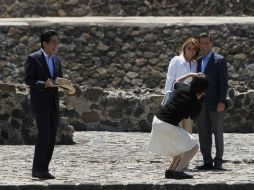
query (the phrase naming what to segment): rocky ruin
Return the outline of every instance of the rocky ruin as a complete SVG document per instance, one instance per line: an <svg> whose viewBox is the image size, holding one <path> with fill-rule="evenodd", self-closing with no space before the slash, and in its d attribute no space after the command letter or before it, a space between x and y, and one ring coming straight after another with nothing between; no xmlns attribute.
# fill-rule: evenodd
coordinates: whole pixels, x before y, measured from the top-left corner
<svg viewBox="0 0 254 190"><path fill-rule="evenodd" d="M131 90L104 90L98 87L79 86L75 85L77 92L74 96L67 96L61 93L61 114L62 118L57 137L57 144L72 144L73 128L77 131L83 131L90 130L103 131L142 132L150 132L153 117L157 110L163 96L161 92L147 89L138 88ZM36 135L36 128L33 116L30 107L27 85L20 85L0 84L0 90L0 144L34 144ZM244 93L238 93L232 87L229 91L227 100L228 104L225 119L225 132L238 132L243 133L254 132L254 115L253 111L254 107L254 89ZM195 125L194 132L198 130Z"/></svg>
<svg viewBox="0 0 254 190"><path fill-rule="evenodd" d="M254 16L253 5L253 1L243 0L225 0L218 2L211 0L202 1L186 0L169 0L171 1L163 0L28 0L24 1L20 0L9 0L7 1L1 0L0 17L39 17L48 16L67 17L98 16Z"/></svg>
<svg viewBox="0 0 254 190"><path fill-rule="evenodd" d="M28 93L28 89L26 86L5 84L1 83L0 86L0 144L34 144L36 139L37 130L34 118L30 107L30 103ZM68 124L67 118L61 117L57 133L56 144L72 144L74 143L73 139L73 135L74 131L73 127Z"/></svg>
<svg viewBox="0 0 254 190"><path fill-rule="evenodd" d="M184 40L191 36L198 36L201 32L208 31L214 36L214 50L227 58L230 84L239 92L245 92L249 89L254 89L254 51L252 47L254 43L254 25L248 22L227 24L203 25L187 24L177 25L179 24L167 25L167 21L157 25L147 25L137 24L134 26L127 23L124 26L113 22L109 24L90 23L79 23L73 24L72 22L60 23L55 23L51 19L39 22L35 20L23 23L25 25L3 26L0 27L0 39L2 42L0 45L0 68L4 68L1 72L0 77L0 81L7 83L11 82L16 83L23 83L24 65L27 56L40 48L39 37L40 33L46 26L59 32L59 42L58 53L62 60L64 76L80 86L89 85L104 88L114 88L129 89L138 87L143 88L150 88L159 90L164 88L166 75L169 62L179 51ZM54 25L50 24L52 21Z"/></svg>

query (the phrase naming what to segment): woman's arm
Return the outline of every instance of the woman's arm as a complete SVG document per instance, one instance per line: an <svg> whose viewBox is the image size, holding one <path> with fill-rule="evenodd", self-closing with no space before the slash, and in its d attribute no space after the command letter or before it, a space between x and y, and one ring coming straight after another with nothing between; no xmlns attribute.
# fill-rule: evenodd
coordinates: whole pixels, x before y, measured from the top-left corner
<svg viewBox="0 0 254 190"><path fill-rule="evenodd" d="M167 93L167 91L171 91L172 90L172 86L175 80L176 73L176 69L177 67L178 61L177 57L174 57L170 62L168 68L168 70L166 80L164 93Z"/></svg>
<svg viewBox="0 0 254 190"><path fill-rule="evenodd" d="M188 78L191 77L199 76L203 76L205 74L201 73L189 73L176 79L176 82L182 82Z"/></svg>

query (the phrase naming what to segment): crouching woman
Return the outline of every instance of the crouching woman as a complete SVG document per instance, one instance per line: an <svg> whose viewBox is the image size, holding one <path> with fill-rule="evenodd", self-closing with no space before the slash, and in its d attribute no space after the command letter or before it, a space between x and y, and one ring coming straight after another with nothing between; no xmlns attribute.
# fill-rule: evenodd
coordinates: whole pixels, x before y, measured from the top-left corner
<svg viewBox="0 0 254 190"><path fill-rule="evenodd" d="M165 178L182 179L186 179L193 178L193 176L183 172L183 170L199 150L199 146L193 136L182 128L179 127L179 122L184 118L190 117L192 119L196 118L200 112L201 108L200 100L208 88L209 83L207 78L201 73L189 73L177 79L174 84L174 92L172 96L161 106L159 110L155 115L153 119L152 126L152 130L149 143L149 150L158 154L174 157L169 167L165 172ZM183 81L192 76L192 80L190 85L187 85L181 81Z"/></svg>

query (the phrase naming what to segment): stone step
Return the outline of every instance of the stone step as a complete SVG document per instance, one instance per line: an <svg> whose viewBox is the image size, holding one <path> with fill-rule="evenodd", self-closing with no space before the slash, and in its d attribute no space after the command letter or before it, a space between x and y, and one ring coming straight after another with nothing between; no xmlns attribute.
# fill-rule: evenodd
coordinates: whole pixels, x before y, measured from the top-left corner
<svg viewBox="0 0 254 190"><path fill-rule="evenodd" d="M187 183L185 184L180 184L177 182L173 183L157 184L146 183L142 183L116 184L109 184L91 183L67 184L69 183L61 184L50 184L42 185L38 184L18 185L0 185L0 190L31 190L85 190L170 190L174 189L189 190L209 190L213 189L230 190L239 190L237 189L252 190L254 187L254 183L242 183L236 184L214 183L200 184L192 185Z"/></svg>
<svg viewBox="0 0 254 190"><path fill-rule="evenodd" d="M53 0L44 1L42 0L28 0L24 1L20 0L10 1L2 1L0 11L0 17L33 17L56 16L64 17L65 16L224 16L222 15L231 16L253 16L254 14L253 8L254 4L253 0L224 0L219 2L215 1L191 0L183 0L179 1L175 0L134 0L72 0L65 1Z"/></svg>
<svg viewBox="0 0 254 190"><path fill-rule="evenodd" d="M62 59L65 77L80 85L86 85L99 86L105 88L124 88L126 89L135 87L154 88L162 89L164 87L168 64L169 60L178 54L182 44L185 39L192 36L196 37L202 32L211 32L214 38L214 49L219 53L225 56L228 62L230 85L236 86L237 90L241 92L246 91L250 88L254 88L253 78L254 68L254 53L253 49L254 39L254 17L79 17L75 18L71 17L62 18L56 17L47 17L43 18L18 18L0 19L0 38L2 42L0 45L0 66L5 69L1 72L0 79L5 82L23 82L23 66L27 55L40 48L38 37L43 29L47 28L59 31L59 45L58 52Z"/></svg>
<svg viewBox="0 0 254 190"><path fill-rule="evenodd" d="M91 26L96 25L109 26L145 26L149 27L156 26L184 25L186 24L191 25L210 25L233 24L254 24L254 17L250 16L246 17L226 17L222 16L218 17L200 17L196 16L184 17L156 17L152 16L144 17L103 17L98 16L96 17L51 17L29 18L0 18L0 26L35 26L55 24L68 25L87 25Z"/></svg>

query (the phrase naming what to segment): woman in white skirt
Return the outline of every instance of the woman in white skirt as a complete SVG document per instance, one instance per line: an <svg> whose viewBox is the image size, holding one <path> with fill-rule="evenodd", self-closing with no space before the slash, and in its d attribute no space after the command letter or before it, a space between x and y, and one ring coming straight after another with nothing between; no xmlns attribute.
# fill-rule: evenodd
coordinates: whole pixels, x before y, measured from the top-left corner
<svg viewBox="0 0 254 190"><path fill-rule="evenodd" d="M155 115L152 124L152 130L149 143L149 150L158 154L174 157L168 169L166 170L165 175L166 178L184 179L189 178L193 178L193 176L185 173L182 171L199 150L199 146L191 134L179 127L179 122L184 118L189 118L193 119L198 116L201 109L201 104L199 100L204 94L208 87L208 79L201 73L189 73L177 79L174 85L174 94L167 101L164 105L160 107L159 111ZM190 85L181 82L190 77L193 78Z"/></svg>

